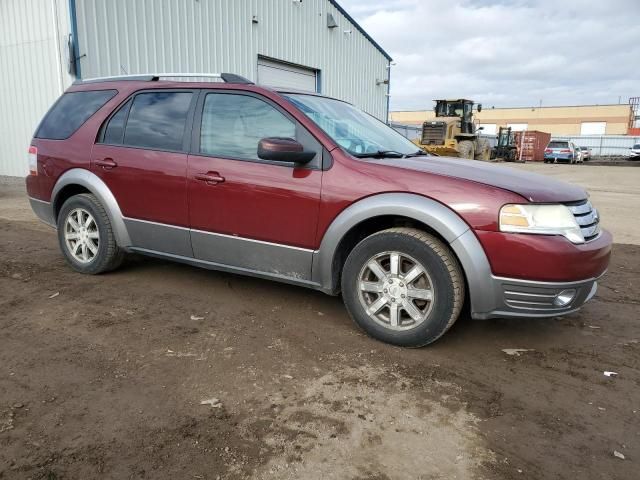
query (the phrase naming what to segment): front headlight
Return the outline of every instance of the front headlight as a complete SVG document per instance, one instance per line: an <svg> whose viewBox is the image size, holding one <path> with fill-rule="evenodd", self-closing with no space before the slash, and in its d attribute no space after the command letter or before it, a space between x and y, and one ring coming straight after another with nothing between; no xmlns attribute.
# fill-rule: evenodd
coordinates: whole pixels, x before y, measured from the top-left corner
<svg viewBox="0 0 640 480"><path fill-rule="evenodd" d="M554 235L562 235L573 243L584 243L584 238L580 228L573 214L567 206L561 204L551 205L517 204L509 204L502 207L500 211L500 231L507 232Z"/></svg>

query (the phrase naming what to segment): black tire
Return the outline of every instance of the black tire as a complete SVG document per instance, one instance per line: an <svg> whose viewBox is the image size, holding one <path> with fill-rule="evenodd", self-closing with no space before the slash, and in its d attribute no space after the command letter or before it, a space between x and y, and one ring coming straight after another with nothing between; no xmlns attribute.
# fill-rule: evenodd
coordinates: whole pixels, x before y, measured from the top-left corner
<svg viewBox="0 0 640 480"><path fill-rule="evenodd" d="M487 139L483 138L477 138L475 146L475 152L474 156L476 160L487 161L491 160L491 148L489 143Z"/></svg>
<svg viewBox="0 0 640 480"><path fill-rule="evenodd" d="M57 229L60 248L67 262L76 271L86 274L97 274L110 271L120 267L126 253L118 247L110 220L104 207L93 194L78 194L67 199L60 210L57 221ZM99 236L97 251L92 259L86 263L82 263L75 258L67 245L65 238L65 227L69 214L80 207L90 213L94 220Z"/></svg>
<svg viewBox="0 0 640 480"><path fill-rule="evenodd" d="M458 142L458 146L457 148L459 158L474 159L475 153L475 146L473 141L469 140L463 140Z"/></svg>
<svg viewBox="0 0 640 480"><path fill-rule="evenodd" d="M342 273L342 294L345 305L350 315L357 325L372 337L384 342L406 347L420 347L432 343L442 336L456 321L463 306L465 295L465 283L461 268L455 256L444 243L437 238L421 230L410 228L392 228L374 234L361 241L350 253L345 263ZM421 264L428 273L433 294L433 302L423 321L415 326L404 330L395 330L382 324L370 317L361 298L360 285L360 275L371 258L388 251L398 252L411 257Z"/></svg>

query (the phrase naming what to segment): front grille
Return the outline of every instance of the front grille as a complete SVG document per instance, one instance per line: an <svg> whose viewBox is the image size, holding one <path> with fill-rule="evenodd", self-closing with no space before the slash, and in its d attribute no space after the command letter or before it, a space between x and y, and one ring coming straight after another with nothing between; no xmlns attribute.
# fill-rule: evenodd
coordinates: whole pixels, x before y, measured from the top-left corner
<svg viewBox="0 0 640 480"><path fill-rule="evenodd" d="M422 145L444 145L444 142L446 130L446 126L445 122L424 122L422 131L421 142Z"/></svg>
<svg viewBox="0 0 640 480"><path fill-rule="evenodd" d="M594 239L598 237L601 231L599 223L599 216L597 210L593 207L589 201L582 201L584 202L568 204L567 205L575 217L581 229L582 234L586 242Z"/></svg>

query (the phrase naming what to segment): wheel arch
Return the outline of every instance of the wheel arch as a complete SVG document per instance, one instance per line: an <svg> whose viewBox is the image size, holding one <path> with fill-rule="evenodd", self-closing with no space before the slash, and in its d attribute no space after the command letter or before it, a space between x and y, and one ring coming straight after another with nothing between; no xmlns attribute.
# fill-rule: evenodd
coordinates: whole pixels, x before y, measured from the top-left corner
<svg viewBox="0 0 640 480"><path fill-rule="evenodd" d="M104 207L111 222L118 246L126 248L131 245L130 237L120 208L113 194L104 182L95 174L87 170L78 168L74 168L65 172L57 181L52 191L51 200L53 211L54 220L57 224L57 218L60 210L64 202L72 196L81 193L91 193L99 200Z"/></svg>
<svg viewBox="0 0 640 480"><path fill-rule="evenodd" d="M426 231L438 237L449 246L458 260L462 268L471 304L472 311L484 311L482 296L487 294L486 289L482 287L482 280L491 275L491 269L484 250L467 223L452 210L439 202L416 194L400 193L387 193L365 198L353 204L340 213L333 221L325 233L319 249L314 255L312 273L314 281L320 284L323 291L332 294L338 294L340 287L340 276L344 261L353 247L362 239L376 231L397 226L412 226Z"/></svg>

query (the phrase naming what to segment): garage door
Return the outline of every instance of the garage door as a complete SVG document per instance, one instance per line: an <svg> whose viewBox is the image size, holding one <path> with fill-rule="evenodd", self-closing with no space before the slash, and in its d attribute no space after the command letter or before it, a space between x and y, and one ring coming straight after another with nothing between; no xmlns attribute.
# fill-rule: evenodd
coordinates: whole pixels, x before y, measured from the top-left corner
<svg viewBox="0 0 640 480"><path fill-rule="evenodd" d="M296 66L276 61L259 58L258 61L258 83L264 85L280 88L287 88L315 92L317 91L317 80L316 71L312 69Z"/></svg>
<svg viewBox="0 0 640 480"><path fill-rule="evenodd" d="M604 135L606 131L606 122L582 122L581 125L580 135Z"/></svg>

